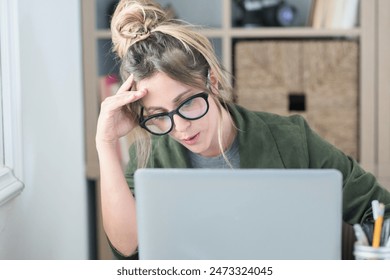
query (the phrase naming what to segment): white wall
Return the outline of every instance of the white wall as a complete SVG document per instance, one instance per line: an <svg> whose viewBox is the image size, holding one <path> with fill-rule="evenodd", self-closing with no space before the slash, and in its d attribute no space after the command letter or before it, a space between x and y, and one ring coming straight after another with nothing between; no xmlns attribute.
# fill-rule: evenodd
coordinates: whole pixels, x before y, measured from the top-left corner
<svg viewBox="0 0 390 280"><path fill-rule="evenodd" d="M85 259L89 258L88 237L87 190L84 166L83 98L82 89L82 60L80 0L18 0L19 7L20 46L23 137L23 179L26 186L20 196L0 207L0 259Z"/></svg>

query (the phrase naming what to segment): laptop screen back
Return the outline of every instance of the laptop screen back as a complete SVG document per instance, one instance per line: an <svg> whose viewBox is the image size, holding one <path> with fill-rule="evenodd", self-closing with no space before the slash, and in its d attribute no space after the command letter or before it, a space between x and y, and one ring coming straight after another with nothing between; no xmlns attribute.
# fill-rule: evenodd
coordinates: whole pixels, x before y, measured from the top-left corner
<svg viewBox="0 0 390 280"><path fill-rule="evenodd" d="M277 169L140 169L135 172L135 189L140 259L316 259L341 259L342 191L342 174L335 170L299 169L295 170Z"/></svg>

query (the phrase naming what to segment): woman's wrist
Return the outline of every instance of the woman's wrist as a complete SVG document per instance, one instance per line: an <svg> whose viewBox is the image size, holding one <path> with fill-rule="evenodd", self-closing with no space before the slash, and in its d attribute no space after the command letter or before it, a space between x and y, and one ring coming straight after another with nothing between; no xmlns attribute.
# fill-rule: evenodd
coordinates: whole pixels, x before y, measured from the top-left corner
<svg viewBox="0 0 390 280"><path fill-rule="evenodd" d="M118 143L117 142L119 141L110 141L96 140L96 148L98 152L104 152L115 151L116 153Z"/></svg>

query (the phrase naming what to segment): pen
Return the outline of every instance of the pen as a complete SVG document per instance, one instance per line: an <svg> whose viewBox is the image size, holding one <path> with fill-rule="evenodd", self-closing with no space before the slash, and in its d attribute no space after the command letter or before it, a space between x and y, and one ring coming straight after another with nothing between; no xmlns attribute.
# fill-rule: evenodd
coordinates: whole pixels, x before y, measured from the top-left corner
<svg viewBox="0 0 390 280"><path fill-rule="evenodd" d="M358 243L364 246L368 246L368 241L366 235L363 230L360 224L354 224L353 226L356 238Z"/></svg>
<svg viewBox="0 0 390 280"><path fill-rule="evenodd" d="M374 200L370 203L372 204L372 208L373 216L374 220L376 220L378 216L379 206L379 202L378 200Z"/></svg>
<svg viewBox="0 0 390 280"><path fill-rule="evenodd" d="M385 245L386 247L390 247L390 237L389 237Z"/></svg>
<svg viewBox="0 0 390 280"><path fill-rule="evenodd" d="M390 233L390 219L385 219L385 217L384 216L382 227L380 243L383 246L387 247L388 237L389 239Z"/></svg>
<svg viewBox="0 0 390 280"><path fill-rule="evenodd" d="M379 203L379 207L373 210L375 222L374 227L373 239L372 243L372 247L377 248L380 246L380 238L382 227L384 211L384 205L383 203Z"/></svg>

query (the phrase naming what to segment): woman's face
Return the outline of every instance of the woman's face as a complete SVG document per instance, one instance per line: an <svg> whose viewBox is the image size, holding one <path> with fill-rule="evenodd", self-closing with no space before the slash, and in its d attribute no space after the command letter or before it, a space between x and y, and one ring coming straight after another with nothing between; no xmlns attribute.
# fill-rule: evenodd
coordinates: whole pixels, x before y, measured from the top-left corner
<svg viewBox="0 0 390 280"><path fill-rule="evenodd" d="M195 120L186 120L176 114L173 117L175 125L169 135L188 149L193 152L205 156L215 156L220 154L217 135L218 131L218 120L219 116L217 106L213 99L210 95L208 98L209 108L208 112L202 118ZM176 109L183 101L192 96L203 91L202 89L190 87L170 78L164 73L159 72L151 77L138 82L137 86L138 90L147 89L147 94L141 99L145 110L145 115L150 115L163 112L169 112Z"/></svg>

